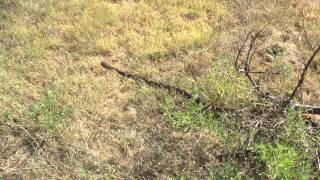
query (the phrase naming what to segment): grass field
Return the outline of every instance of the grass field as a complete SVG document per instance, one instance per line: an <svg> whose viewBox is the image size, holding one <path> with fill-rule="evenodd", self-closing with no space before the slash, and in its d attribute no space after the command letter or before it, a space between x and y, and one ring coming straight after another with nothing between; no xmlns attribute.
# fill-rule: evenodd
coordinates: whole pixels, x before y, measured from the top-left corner
<svg viewBox="0 0 320 180"><path fill-rule="evenodd" d="M315 179L320 176L319 161L319 147L320 137L319 129L312 129L305 123L302 113L289 108L285 113L274 114L268 113L268 109L262 109L260 114L252 114L249 109L259 108L265 102L258 102L258 98L247 78L235 71L233 62L239 44L244 38L244 31L253 28L257 30L269 22L263 36L264 42L257 51L253 65L256 70L268 69L281 72L276 76L256 75L255 79L273 94L283 96L291 92L297 81L303 63L312 53L310 47L320 43L320 3L316 0L299 1L295 0L138 0L0 0L0 179L101 179L267 179ZM154 80L182 88L216 106L246 109L240 116L231 116L225 112L219 115L203 112L201 106L171 93L126 79L99 66L102 60L120 69ZM320 105L320 58L317 56L310 69L304 86L296 102Z"/></svg>

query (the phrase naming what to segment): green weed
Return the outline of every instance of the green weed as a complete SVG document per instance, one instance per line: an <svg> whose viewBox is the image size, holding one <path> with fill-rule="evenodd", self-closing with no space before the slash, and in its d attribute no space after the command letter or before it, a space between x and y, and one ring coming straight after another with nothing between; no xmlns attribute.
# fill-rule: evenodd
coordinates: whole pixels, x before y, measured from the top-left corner
<svg viewBox="0 0 320 180"><path fill-rule="evenodd" d="M271 143L257 144L256 148L259 154L261 159L266 163L267 169L266 175L270 178L275 179L311 179L313 172L312 164L311 160L313 159L312 154L314 150L309 141L311 141L307 137L307 128L304 121L301 117L301 113L292 109L289 109L287 115L287 119L284 125L282 133L280 133L278 138L276 139L275 143Z"/></svg>
<svg viewBox="0 0 320 180"><path fill-rule="evenodd" d="M183 176L181 176L177 178L171 177L169 177L168 180L183 180L187 179Z"/></svg>
<svg viewBox="0 0 320 180"><path fill-rule="evenodd" d="M168 97L165 99L165 103L163 106L164 114L167 120L174 126L178 128L182 128L186 129L202 127L205 128L211 128L215 125L211 123L215 122L214 121L214 117L209 115L201 110L204 108L200 105L196 104L192 102L185 102L186 107L186 111L181 111L177 110L174 102L172 98Z"/></svg>
<svg viewBox="0 0 320 180"><path fill-rule="evenodd" d="M274 179L310 179L311 171L311 164L303 158L296 149L287 145L283 144L277 144L273 145L269 144L262 144L257 146L257 149L260 154L261 159L266 162L267 170L266 174L269 178Z"/></svg>
<svg viewBox="0 0 320 180"><path fill-rule="evenodd" d="M252 179L248 177L247 177L243 170L242 170L238 167L227 162L221 166L221 167L211 171L210 179L214 180L218 180L222 179L227 180L231 179L232 180L237 180Z"/></svg>
<svg viewBox="0 0 320 180"><path fill-rule="evenodd" d="M45 94L43 98L35 104L27 114L29 117L39 125L43 127L48 130L54 130L58 125L66 123L66 121L70 115L70 110L68 105L63 102L59 96L55 91L50 90L45 93Z"/></svg>

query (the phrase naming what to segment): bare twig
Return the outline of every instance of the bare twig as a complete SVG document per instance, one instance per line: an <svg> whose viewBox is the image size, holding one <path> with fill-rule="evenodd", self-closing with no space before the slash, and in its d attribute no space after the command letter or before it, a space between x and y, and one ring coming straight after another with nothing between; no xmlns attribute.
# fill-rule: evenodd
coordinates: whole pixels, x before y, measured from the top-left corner
<svg viewBox="0 0 320 180"><path fill-rule="evenodd" d="M311 63L312 63L316 56L320 51L320 45L313 53L313 54L310 58L305 65L305 66L298 82L296 86L293 91L288 98L288 99L283 102L283 107L287 107L289 105L296 94L298 90L301 86L303 86L304 81L307 74L307 72Z"/></svg>
<svg viewBox="0 0 320 180"><path fill-rule="evenodd" d="M41 150L42 153L43 151L43 150L37 141L29 132L29 131L22 126L20 125L16 125L25 132L30 138L33 142L33 143L30 143L35 150ZM33 144L34 142L36 145L36 146L35 148Z"/></svg>
<svg viewBox="0 0 320 180"><path fill-rule="evenodd" d="M240 73L244 73L245 75L256 90L259 94L261 96L265 98L269 96L270 93L263 91L260 86L256 83L251 75L251 74L258 73L264 73L266 72L258 71L251 71L251 64L253 57L257 50L259 46L260 45L255 46L257 40L262 31L269 25L267 24L257 32L255 34L251 39L249 45L244 62L244 68L242 69L240 69L238 65L240 60L240 58L245 46L249 40L253 33L253 30L249 31L247 34L243 44L242 45L238 50L237 55L235 59L235 69ZM277 74L275 73L269 73L272 74Z"/></svg>
<svg viewBox="0 0 320 180"><path fill-rule="evenodd" d="M238 50L238 51L237 55L235 59L235 63L233 64L235 64L235 68L238 72L240 71L239 68L238 63L244 48L249 39L253 32L253 30L249 31L251 32L246 33L246 37L243 43Z"/></svg>
<svg viewBox="0 0 320 180"><path fill-rule="evenodd" d="M245 72L245 74L251 83L254 87L261 95L265 96L267 94L261 90L260 86L258 86L251 76L249 72L251 71L250 67L253 56L255 53L257 49L257 47L254 47L255 43L256 43L257 39L261 33L268 25L267 23L265 26L258 31L252 39L249 46L249 50L248 50L245 62L245 68L244 66Z"/></svg>
<svg viewBox="0 0 320 180"><path fill-rule="evenodd" d="M318 169L320 172L320 154L317 150L316 152L316 156L318 165Z"/></svg>

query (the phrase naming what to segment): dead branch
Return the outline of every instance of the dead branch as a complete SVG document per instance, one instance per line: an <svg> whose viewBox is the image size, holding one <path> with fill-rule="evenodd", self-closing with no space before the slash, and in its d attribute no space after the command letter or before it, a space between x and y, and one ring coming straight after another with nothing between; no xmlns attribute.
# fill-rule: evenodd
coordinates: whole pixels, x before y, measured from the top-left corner
<svg viewBox="0 0 320 180"><path fill-rule="evenodd" d="M260 45L256 45L257 40L261 33L266 28L268 24L266 24L266 25L257 32L256 32L254 36L252 36L254 30L250 30L246 35L245 39L243 43L238 50L235 60L235 67L236 71L240 73L244 73L245 75L258 93L260 97L273 99L275 98L270 97L270 93L261 89L261 87L256 83L251 75L252 74L259 74L263 73L270 74L279 74L277 73L269 73L265 71L252 71L251 68L251 64L253 57L255 54L258 48L261 44ZM244 61L244 68L242 69L239 68L239 63L241 56L248 41L249 42L249 46ZM251 37L251 41L249 41L250 37Z"/></svg>
<svg viewBox="0 0 320 180"><path fill-rule="evenodd" d="M250 30L247 34L246 32L246 36L244 40L244 41L238 49L236 57L234 62L234 66L237 72L241 73L258 74L271 74L276 75L274 74L278 74L281 72L277 72L259 71L245 71L245 69L240 69L239 63L240 59L241 56L245 47L245 46L249 40L253 33L253 30ZM255 35L254 39L258 39L257 38L263 30L266 27L264 27ZM252 59L252 57L254 53L252 53L252 54L249 59ZM257 46L254 51L255 52L257 50ZM254 44L253 42L252 47Z"/></svg>
<svg viewBox="0 0 320 180"><path fill-rule="evenodd" d="M320 51L320 45L313 53L312 55L305 65L303 71L297 84L293 91L290 95L288 99L283 102L283 107L287 107L295 96L299 88L303 86L304 81L307 74L307 72L311 63L312 63L316 56Z"/></svg>
<svg viewBox="0 0 320 180"><path fill-rule="evenodd" d="M246 76L249 81L260 97L265 99L269 99L273 101L275 106L279 106L281 108L285 108L289 105L291 105L295 108L304 110L304 112L312 114L320 114L320 107L315 106L305 105L291 104L292 99L296 96L298 90L303 84L308 70L311 63L312 63L316 56L320 51L320 46L315 50L310 58L306 63L300 78L296 86L288 98L280 98L273 96L266 90L262 90L260 86L255 82L251 74L258 73L263 73L263 71L251 71L251 63L255 54L257 49L258 49L259 45L256 45L257 39L262 31L266 28L267 24L252 37L253 31L252 29L247 33L243 43L238 50L234 63L234 66L237 72L242 73ZM239 64L241 64L241 57L247 44L248 46L246 54L243 61L242 59L242 64L244 64L244 68L240 68ZM277 74L275 73L268 73L271 74Z"/></svg>
<svg viewBox="0 0 320 180"><path fill-rule="evenodd" d="M320 106L303 105L301 105L303 104L295 104L293 105L295 109L299 110L303 110L305 113L310 114L315 114L320 115Z"/></svg>
<svg viewBox="0 0 320 180"><path fill-rule="evenodd" d="M253 32L253 30L249 31L251 32L246 33L246 35L245 39L243 43L238 50L237 56L236 56L234 64L235 66L235 68L239 73L240 71L238 64L239 60L243 51L243 48L244 50L246 44Z"/></svg>

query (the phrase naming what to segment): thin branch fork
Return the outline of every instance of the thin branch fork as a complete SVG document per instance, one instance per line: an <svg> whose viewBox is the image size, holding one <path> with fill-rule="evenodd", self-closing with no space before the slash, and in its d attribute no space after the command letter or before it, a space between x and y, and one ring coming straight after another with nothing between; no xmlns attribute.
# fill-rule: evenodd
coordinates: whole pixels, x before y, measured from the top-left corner
<svg viewBox="0 0 320 180"><path fill-rule="evenodd" d="M280 74L278 73L272 73L257 71L251 71L251 64L253 57L257 50L259 46L260 45L255 46L257 40L262 31L266 28L268 24L261 28L253 37L253 30L251 30L247 33L244 41L238 50L234 63L235 68L237 72L242 73L246 74L245 75L256 90L259 94L260 97L272 99L274 100L274 98L270 97L270 93L262 90L260 86L256 83L251 75L252 74L256 73L257 74L263 73L270 74ZM249 42L249 46L246 55L244 62L244 68L242 69L239 68L239 63L240 59L245 47L248 42ZM250 41L250 37L252 37L251 39Z"/></svg>
<svg viewBox="0 0 320 180"><path fill-rule="evenodd" d="M236 55L234 66L235 64L235 68L239 73L240 71L238 63L244 48L245 48L245 46L253 32L253 30L249 31L251 32L246 33L246 35L245 39L243 43L238 50L237 57Z"/></svg>

